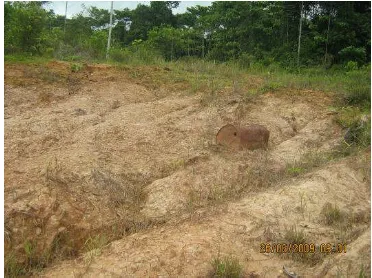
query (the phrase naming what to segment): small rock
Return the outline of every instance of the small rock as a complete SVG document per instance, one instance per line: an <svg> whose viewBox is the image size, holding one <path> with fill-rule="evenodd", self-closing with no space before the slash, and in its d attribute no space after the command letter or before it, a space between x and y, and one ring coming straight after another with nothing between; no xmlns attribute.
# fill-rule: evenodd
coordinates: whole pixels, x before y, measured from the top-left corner
<svg viewBox="0 0 372 278"><path fill-rule="evenodd" d="M42 230L40 227L37 227L36 230L36 235L39 236L41 234Z"/></svg>
<svg viewBox="0 0 372 278"><path fill-rule="evenodd" d="M74 110L73 115L78 116L86 115L87 113L86 111L80 108L78 108Z"/></svg>

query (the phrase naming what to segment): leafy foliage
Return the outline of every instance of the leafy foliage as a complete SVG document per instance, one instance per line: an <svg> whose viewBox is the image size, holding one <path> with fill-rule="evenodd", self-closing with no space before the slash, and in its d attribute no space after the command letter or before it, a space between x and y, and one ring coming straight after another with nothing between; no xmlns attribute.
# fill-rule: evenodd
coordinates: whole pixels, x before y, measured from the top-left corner
<svg viewBox="0 0 372 278"><path fill-rule="evenodd" d="M4 19L5 50L9 53L20 52L26 52L34 54L38 53L41 54L41 38L44 31L45 31L47 18L47 13L41 6L41 2L12 2L14 3L6 2L5 1L4 12L5 21Z"/></svg>
<svg viewBox="0 0 372 278"><path fill-rule="evenodd" d="M370 2L303 2L303 12L301 16L301 2L239 2L220 1L214 2L208 7L196 6L188 8L185 13L174 15L172 11L180 3L176 1L153 1L148 5L140 4L134 9L115 10L112 37L112 45L115 50L130 47L140 40L146 43L141 46L160 52L164 59L172 60L187 56L195 56L217 61L236 61L244 67L260 64L265 67L275 64L287 68L292 68L296 66L300 18L302 17L302 32L300 58L302 66L322 65L328 69L335 64L341 64L349 71L355 70L370 61ZM105 55L109 17L109 10L92 7L86 10L86 14L80 14L68 19L45 10L42 2L4 2L5 40L5 54L25 53L59 57L65 59L72 56L94 59L103 59Z"/></svg>

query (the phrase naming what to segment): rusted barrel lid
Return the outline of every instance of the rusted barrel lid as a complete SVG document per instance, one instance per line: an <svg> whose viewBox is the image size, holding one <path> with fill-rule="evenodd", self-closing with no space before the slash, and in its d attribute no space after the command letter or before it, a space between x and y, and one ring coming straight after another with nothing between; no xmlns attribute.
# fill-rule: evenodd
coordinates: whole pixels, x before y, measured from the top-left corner
<svg viewBox="0 0 372 278"><path fill-rule="evenodd" d="M261 125L254 124L246 127L238 128L231 124L227 124L221 128L218 132L216 136L216 140L217 144L223 145L233 149L244 148L253 150L259 148L266 148L268 145L269 135L270 133L267 128Z"/></svg>
<svg viewBox="0 0 372 278"><path fill-rule="evenodd" d="M239 148L240 144L240 137L238 129L233 125L231 124L226 124L228 125L223 126L218 132L216 136L216 143L219 144L229 147L234 148Z"/></svg>

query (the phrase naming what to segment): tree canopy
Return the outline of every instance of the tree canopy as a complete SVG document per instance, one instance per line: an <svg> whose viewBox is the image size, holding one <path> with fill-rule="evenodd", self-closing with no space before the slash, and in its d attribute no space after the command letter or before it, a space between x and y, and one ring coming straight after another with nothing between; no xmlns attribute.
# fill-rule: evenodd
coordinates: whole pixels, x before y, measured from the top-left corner
<svg viewBox="0 0 372 278"><path fill-rule="evenodd" d="M165 59L172 60L187 56L194 56L221 61L235 60L239 59L248 65L255 62L266 64L275 62L285 66L295 66L297 55L303 65L325 65L330 66L335 63L345 63L352 61L360 65L370 62L370 21L371 3L350 1L346 2L329 2L317 1L295 2L234 2L222 1L214 2L208 7L199 6L189 7L183 14L174 14L174 9L179 6L179 1L153 1L148 5L140 4L134 9L115 10L112 43L114 49L125 49L141 43L150 49L156 49ZM63 16L54 13L45 9L42 2L5 2L4 7L5 39L5 55L20 52L29 54L62 56L71 55L81 55L92 58L100 58L104 56L109 16L108 10L91 7L86 12L65 20ZM301 47L298 53L299 43Z"/></svg>

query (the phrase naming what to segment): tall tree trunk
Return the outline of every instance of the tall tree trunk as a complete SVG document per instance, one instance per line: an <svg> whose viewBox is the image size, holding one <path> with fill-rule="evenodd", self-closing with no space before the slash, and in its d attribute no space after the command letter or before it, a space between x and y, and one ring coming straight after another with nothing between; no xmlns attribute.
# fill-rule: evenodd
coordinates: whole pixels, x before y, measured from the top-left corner
<svg viewBox="0 0 372 278"><path fill-rule="evenodd" d="M173 35L172 33L171 46L171 63L173 60L173 56L174 48Z"/></svg>
<svg viewBox="0 0 372 278"><path fill-rule="evenodd" d="M190 54L190 41L189 36L190 36L188 32L187 34L187 54L189 58Z"/></svg>
<svg viewBox="0 0 372 278"><path fill-rule="evenodd" d="M113 8L113 1L111 1L110 19L109 31L108 40L106 55L106 61L109 57L109 53L111 40L112 24Z"/></svg>
<svg viewBox="0 0 372 278"><path fill-rule="evenodd" d="M331 18L331 14L329 11L328 20L328 24L327 31L326 42L325 49L324 64L325 64L327 60L328 50L328 43L329 39L330 25Z"/></svg>
<svg viewBox="0 0 372 278"><path fill-rule="evenodd" d="M301 5L300 19L299 28L298 45L297 61L297 65L299 68L300 62L300 54L301 42L302 26L302 22L303 6L303 2L302 0Z"/></svg>
<svg viewBox="0 0 372 278"><path fill-rule="evenodd" d="M289 38L289 27L288 18L287 16L286 23L286 43L288 46Z"/></svg>

